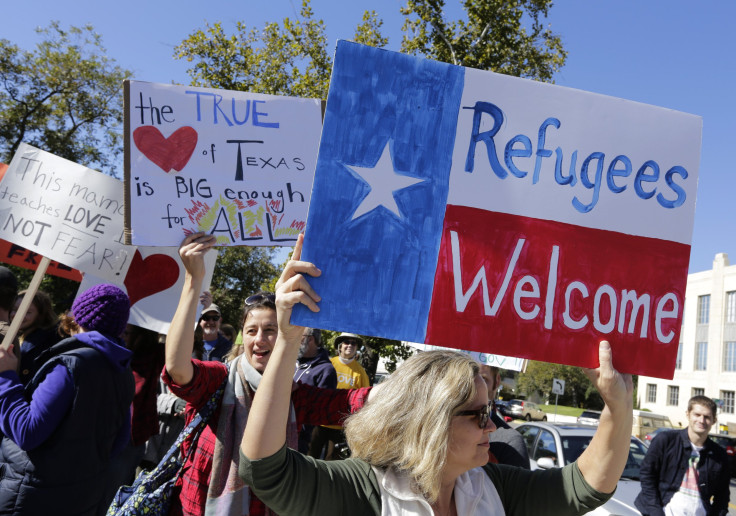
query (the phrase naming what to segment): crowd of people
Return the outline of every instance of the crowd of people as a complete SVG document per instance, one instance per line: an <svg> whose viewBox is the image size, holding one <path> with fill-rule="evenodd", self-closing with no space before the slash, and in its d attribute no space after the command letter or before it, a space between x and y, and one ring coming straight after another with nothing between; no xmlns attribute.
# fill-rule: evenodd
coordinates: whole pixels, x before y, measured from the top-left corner
<svg viewBox="0 0 736 516"><path fill-rule="evenodd" d="M500 384L499 370L476 362L461 352L437 351L415 354L378 386L371 387L368 375L356 358L364 342L360 335L342 332L334 341L337 356L329 357L322 330L291 325L291 310L298 303L318 312L320 298L308 281L322 272L313 264L300 260L302 235L273 292L257 292L246 298L239 325L224 325L220 308L205 289L205 255L215 247L215 237L199 233L187 236L179 248L187 276L167 336L128 323L130 304L126 293L114 285L96 285L78 296L69 312L57 318L49 295L37 291L20 327L19 339L0 352L0 514L104 515L119 486L131 484L138 470L154 467L201 408L220 390L223 396L200 437L183 442L182 453L187 459L173 493L170 514L195 515L359 515L582 514L604 503L614 492L628 455L633 403L631 377L614 370L608 342L599 343L600 368L586 372L606 403L595 437L576 462L558 469L530 471L526 447L521 435L500 419L492 406ZM0 266L0 334L4 334L24 295L11 271ZM668 474L662 508L672 499L682 504L678 479ZM715 418L715 408L700 400L687 410L710 411ZM684 461L682 453L673 454L665 444L662 460ZM688 441L713 455L708 443Z"/></svg>

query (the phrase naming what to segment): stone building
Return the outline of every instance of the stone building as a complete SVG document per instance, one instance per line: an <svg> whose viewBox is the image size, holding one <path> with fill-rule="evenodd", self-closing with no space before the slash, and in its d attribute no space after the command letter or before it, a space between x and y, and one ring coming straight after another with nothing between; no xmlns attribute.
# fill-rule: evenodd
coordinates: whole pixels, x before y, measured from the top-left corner
<svg viewBox="0 0 736 516"><path fill-rule="evenodd" d="M674 378L669 380L640 376L638 382L638 400L641 408L668 416L675 427L686 426L685 414L690 397L700 394L713 398L719 404L718 423L712 431L727 431L730 423L731 433L736 433L736 265L730 267L728 257L725 253L716 254L712 270L688 275L683 321Z"/></svg>

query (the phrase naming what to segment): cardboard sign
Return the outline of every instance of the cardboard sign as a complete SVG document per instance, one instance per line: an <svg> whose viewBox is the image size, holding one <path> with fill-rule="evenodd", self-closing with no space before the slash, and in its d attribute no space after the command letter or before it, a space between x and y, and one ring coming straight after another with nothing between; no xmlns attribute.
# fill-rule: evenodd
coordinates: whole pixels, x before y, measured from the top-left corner
<svg viewBox="0 0 736 516"><path fill-rule="evenodd" d="M321 127L321 104L319 100L283 97L241 92L130 81L125 81L125 178L128 206L126 224L130 242L137 245L178 245L187 234L199 231L217 235L219 245L284 246L293 245L299 232L304 229Z"/></svg>
<svg viewBox="0 0 736 516"><path fill-rule="evenodd" d="M296 324L523 358L590 367L598 366L598 342L604 338L612 342L614 365L623 372L670 378L673 372L683 311L696 194L702 122L697 116L557 86L439 63L341 41L338 45L329 93L303 255L324 272L310 283L322 297L319 314L299 307L294 316Z"/></svg>
<svg viewBox="0 0 736 516"><path fill-rule="evenodd" d="M86 273L91 273L109 280L125 276L130 263L129 249L123 245L123 212L124 208L122 182L111 177L22 143L16 152L0 185L0 237L8 241Z"/></svg>
<svg viewBox="0 0 736 516"><path fill-rule="evenodd" d="M0 239L0 260L4 263L13 265L32 270L36 270L42 257L39 255L22 247ZM83 274L76 270L54 261L52 261L48 267L46 273L56 276L80 282ZM0 163L0 182L8 168L8 164Z"/></svg>
<svg viewBox="0 0 736 516"><path fill-rule="evenodd" d="M161 333L166 334L177 307L184 283L185 270L178 253L178 248L166 247L138 247L133 253L131 264L123 281L115 283L128 294L131 304L129 323ZM205 290L209 289L217 258L217 251L210 251L205 256L205 264L206 270L203 284ZM103 279L86 273L78 291L78 295L96 284L108 283ZM204 308L198 304L198 310Z"/></svg>
<svg viewBox="0 0 736 516"><path fill-rule="evenodd" d="M35 271L37 269L42 256L20 246L1 239L0 240L0 262L16 266ZM46 271L47 274L79 282L83 279L80 271L54 261L52 261Z"/></svg>
<svg viewBox="0 0 736 516"><path fill-rule="evenodd" d="M522 371L525 360L518 358L464 350L455 350L465 353L481 364L508 370L517 371ZM422 351L442 350L453 349L448 347L435 346L428 344L409 342L402 342L402 344L409 346Z"/></svg>

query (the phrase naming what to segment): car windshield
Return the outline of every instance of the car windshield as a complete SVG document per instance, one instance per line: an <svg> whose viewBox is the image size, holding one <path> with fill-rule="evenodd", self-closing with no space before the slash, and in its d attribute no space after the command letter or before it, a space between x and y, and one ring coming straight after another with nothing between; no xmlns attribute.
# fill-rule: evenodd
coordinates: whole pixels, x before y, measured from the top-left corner
<svg viewBox="0 0 736 516"><path fill-rule="evenodd" d="M626 465L621 478L639 480L641 466L647 449L638 441L632 439ZM561 439L565 464L569 464L575 461L588 446L593 436L562 436Z"/></svg>

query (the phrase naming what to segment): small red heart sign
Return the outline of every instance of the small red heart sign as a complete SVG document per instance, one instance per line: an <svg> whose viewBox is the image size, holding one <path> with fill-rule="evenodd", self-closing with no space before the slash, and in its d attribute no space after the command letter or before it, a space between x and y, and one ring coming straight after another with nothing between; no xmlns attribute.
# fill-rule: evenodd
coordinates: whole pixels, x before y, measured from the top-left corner
<svg viewBox="0 0 736 516"><path fill-rule="evenodd" d="M176 284L180 273L178 263L170 256L163 254L153 254L143 259L140 251L136 250L124 282L132 306L139 300L165 290Z"/></svg>
<svg viewBox="0 0 736 516"><path fill-rule="evenodd" d="M135 129L133 133L133 139L137 148L150 160L161 168L164 172L168 173L172 170L181 171L188 162L195 148L198 138L197 132L192 127L186 126L179 128L167 138L154 126L142 126Z"/></svg>

